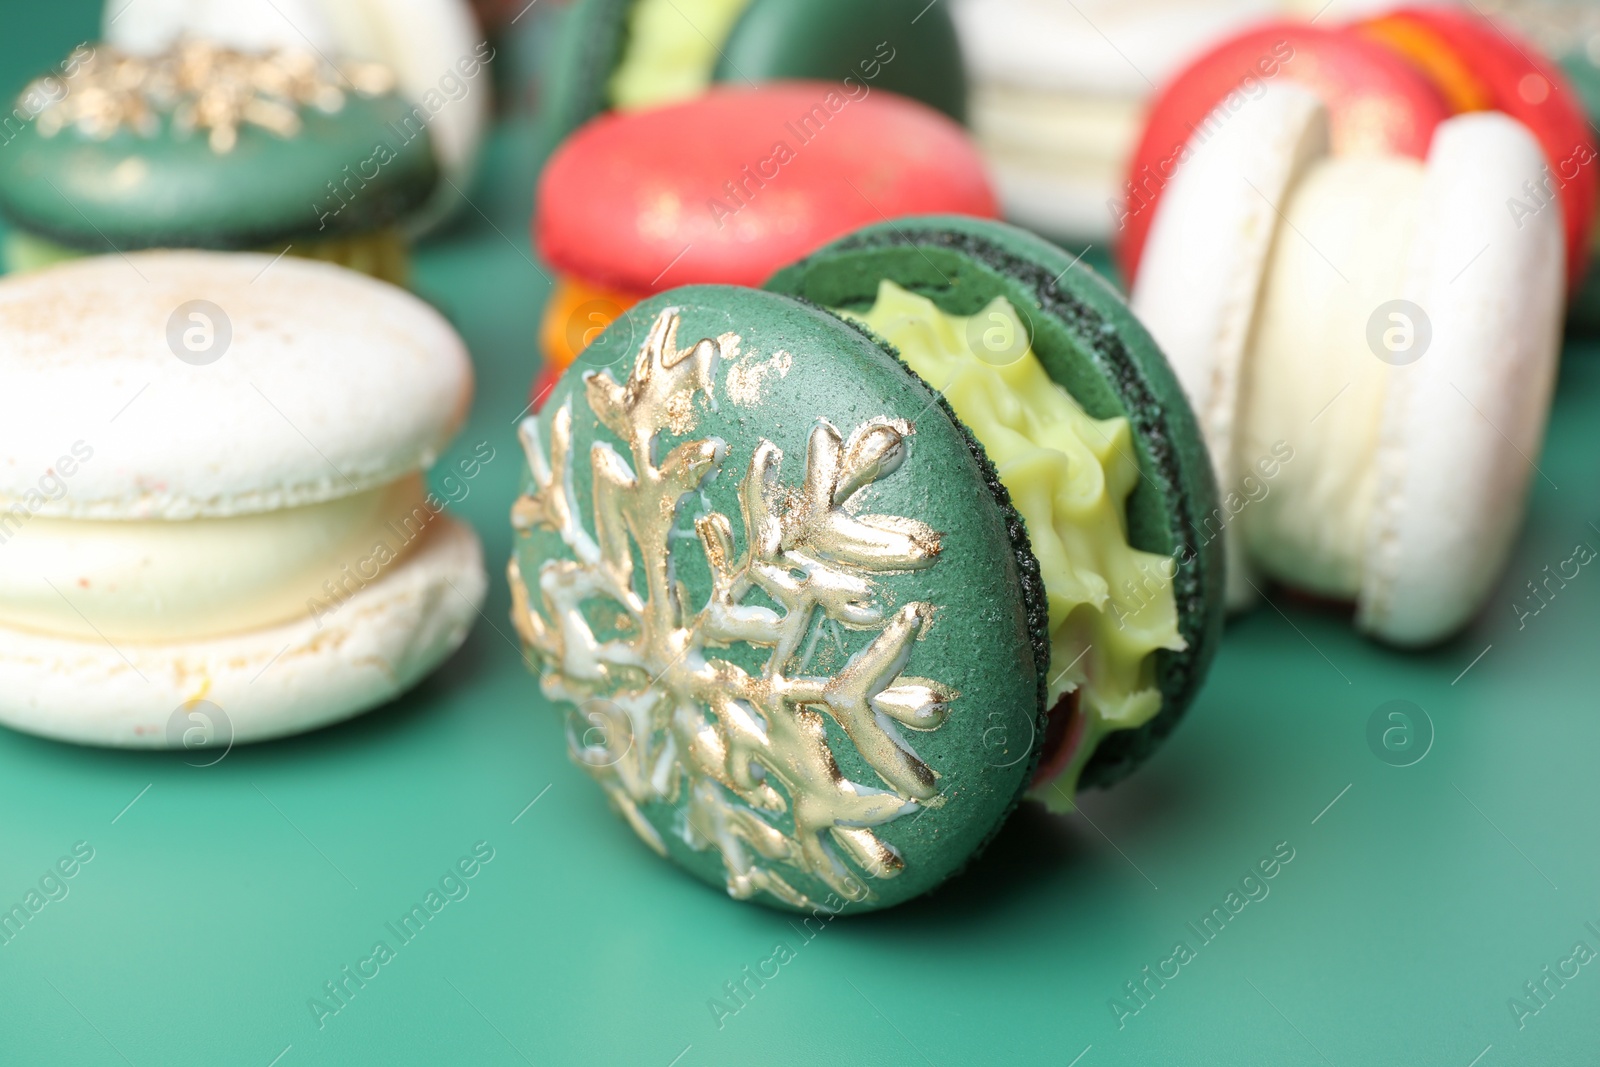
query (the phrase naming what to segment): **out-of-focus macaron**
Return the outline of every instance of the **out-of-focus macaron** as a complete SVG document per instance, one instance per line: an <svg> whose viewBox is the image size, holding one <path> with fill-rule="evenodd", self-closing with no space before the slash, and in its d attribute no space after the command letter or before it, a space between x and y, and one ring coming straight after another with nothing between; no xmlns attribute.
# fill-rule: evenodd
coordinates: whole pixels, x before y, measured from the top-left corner
<svg viewBox="0 0 1600 1067"><path fill-rule="evenodd" d="M353 62L336 69L308 49L245 54L194 38L153 56L130 56L105 45L79 47L54 70L25 88L15 108L28 116L0 151L0 207L11 226L5 249L8 269L25 270L84 255L163 247L265 251L333 261L397 283L407 276L407 243L398 223L432 193L438 174L426 128L407 129L411 109L394 91L393 75L381 65Z"/></svg>
<svg viewBox="0 0 1600 1067"><path fill-rule="evenodd" d="M1056 809L1070 808L1079 786L1110 784L1148 756L1176 724L1201 685L1221 633L1222 550L1199 540L1199 520L1218 507L1208 457L1178 383L1151 339L1112 288L1058 247L995 220L941 216L884 221L845 237L775 275L766 290L699 284L656 294L608 327L628 342L627 362L593 362L600 340L562 378L544 411L520 424L529 469L511 517L519 536L509 571L515 624L533 656L546 695L563 706L570 754L647 844L720 890L774 906L831 912L885 908L925 893L970 862L1028 790Z"/></svg>
<svg viewBox="0 0 1600 1067"><path fill-rule="evenodd" d="M1600 6L1587 0L1493 0L1480 5L1489 15L1510 25L1530 39L1558 63L1585 110L1591 130L1600 129ZM1600 224L1592 228L1588 271L1582 285L1569 303L1569 324L1587 331L1600 330Z"/></svg>
<svg viewBox="0 0 1600 1067"><path fill-rule="evenodd" d="M396 91L411 105L399 125L413 130L425 126L443 176L426 203L406 217L407 228L415 233L432 227L462 206L474 176L492 104L490 65L497 56L466 0L137 0L106 0L102 33L106 43L131 54L152 55L168 50L185 37L195 37L249 53L309 49L334 62L353 60L381 64L394 74Z"/></svg>
<svg viewBox="0 0 1600 1067"><path fill-rule="evenodd" d="M719 82L748 85L783 79L817 79L892 91L918 99L960 121L966 114L966 92L959 47L946 5L915 0L611 0L576 0L568 10L544 96L547 134L557 140L600 113L610 110L630 111L688 100Z"/></svg>
<svg viewBox="0 0 1600 1067"><path fill-rule="evenodd" d="M975 136L994 170L1006 216L1018 224L1069 243L1101 240L1114 232L1120 188L1143 124L1148 96L1207 45L1275 12L1276 0L1083 0L1071 5L1049 0L955 0L952 6L972 84L970 114Z"/></svg>
<svg viewBox="0 0 1600 1067"><path fill-rule="evenodd" d="M1339 29L1290 21L1278 21L1250 29L1216 45L1176 74L1155 97L1115 205L1119 263L1130 287L1138 275L1143 247L1159 201L1192 152L1275 82L1291 82L1317 93L1328 109L1333 150L1339 154L1399 154L1421 159L1427 152L1435 127L1452 112L1439 89L1428 77L1385 46Z"/></svg>
<svg viewBox="0 0 1600 1067"><path fill-rule="evenodd" d="M1549 173L1534 174L1508 207L1519 213L1537 211L1559 198L1566 235L1568 291L1575 291L1586 269L1600 181L1597 150L1581 104L1559 69L1528 42L1521 42L1479 14L1438 4L1392 9L1348 25L1325 29L1288 23L1261 27L1225 43L1195 62L1167 87L1155 104L1124 192L1120 256L1126 277L1135 278L1154 207L1194 141L1208 135L1265 85L1281 77L1316 91L1329 108L1336 154L1397 152L1422 158L1435 128L1445 115L1497 109L1516 118L1534 134L1544 150ZM1411 70L1397 70L1396 59Z"/></svg>
<svg viewBox="0 0 1600 1067"><path fill-rule="evenodd" d="M1328 109L1301 87L1283 83L1231 115L1179 170L1158 206L1131 304L1173 363L1204 428L1228 509L1209 533L1226 540L1233 605L1246 605L1268 579L1316 596L1354 604L1357 628L1396 647L1425 646L1454 635L1477 614L1506 559L1534 480L1559 357L1565 253L1560 206L1514 218L1505 204L1545 167L1542 148L1527 127L1503 113L1481 112L1449 118L1437 128L1425 162L1395 154L1341 156L1331 150Z"/></svg>
<svg viewBox="0 0 1600 1067"><path fill-rule="evenodd" d="M1560 199L1566 236L1568 289L1575 291L1587 271L1596 205L1600 198L1600 156L1584 105L1557 64L1549 61L1531 41L1519 40L1509 28L1494 24L1477 13L1446 8L1417 6L1402 8L1356 24L1352 30L1397 51L1437 83L1456 113L1493 109L1511 115L1530 130L1543 148L1548 173L1533 175L1510 209L1520 214L1542 210L1553 200Z"/></svg>
<svg viewBox="0 0 1600 1067"><path fill-rule="evenodd" d="M992 217L998 209L981 160L961 127L934 109L895 94L824 82L781 82L753 88L721 86L685 103L640 112L608 114L589 123L560 147L547 164L538 186L533 238L540 255L559 272L541 327L542 346L550 373L536 393L628 306L662 289L695 282L757 286L777 268L864 224L911 214L944 212ZM628 346L616 333L606 343Z"/></svg>
<svg viewBox="0 0 1600 1067"><path fill-rule="evenodd" d="M94 257L0 280L0 509L0 722L23 731L80 743L138 747L187 747L195 708L237 743L290 734L358 714L406 691L462 643L485 592L480 547L471 529L451 519L422 479L465 419L472 387L471 365L459 337L433 309L396 287L329 264L257 254L153 251ZM475 470L494 456L487 444L472 455Z"/></svg>
<svg viewBox="0 0 1600 1067"><path fill-rule="evenodd" d="M539 111L543 80L555 57L556 43L565 10L565 1L532 3L527 0L470 0L474 13L495 56L490 70L494 87L493 109L497 116L535 116Z"/></svg>

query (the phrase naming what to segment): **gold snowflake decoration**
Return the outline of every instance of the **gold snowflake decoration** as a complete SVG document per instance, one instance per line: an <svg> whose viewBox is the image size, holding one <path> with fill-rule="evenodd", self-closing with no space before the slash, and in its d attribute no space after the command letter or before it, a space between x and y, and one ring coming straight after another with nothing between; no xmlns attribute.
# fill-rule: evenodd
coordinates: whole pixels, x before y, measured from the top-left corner
<svg viewBox="0 0 1600 1067"><path fill-rule="evenodd" d="M568 733L572 757L595 777L642 839L665 856L665 842L642 808L659 803L674 808L673 830L692 849L720 851L730 894L743 899L762 892L796 907L819 907L785 876L792 871L810 875L850 902L873 897L862 878L894 878L905 859L875 831L893 819L942 803L937 773L922 760L899 730L930 731L942 726L958 693L937 682L903 675L913 644L932 622L936 608L921 601L886 610L872 575L929 568L940 556L940 534L914 518L855 514L854 497L901 466L912 427L899 419L871 419L845 437L821 420L810 434L801 484L783 484L783 452L764 438L753 451L739 487L743 548L727 515L703 509L693 517L694 537L677 532L683 511L702 507L700 489L731 459L720 438L683 439L661 455L660 434L692 435L697 398L711 402L719 365L739 358L740 337L731 333L677 348L678 312L670 307L655 318L628 379L619 384L608 371L585 374L585 399L596 418L625 444L626 456L604 440L591 445L593 536L583 526L573 484L573 399L548 415L548 454L539 418L526 418L519 429L533 483L512 508L513 525L526 538L541 529L558 534L566 552L541 558L531 579L536 609L515 558L509 568L516 628L541 665L544 693L577 706ZM873 632L872 639L829 675L812 670L822 628ZM877 780L854 782L842 772L828 738L829 720L847 737ZM695 604L677 574L685 551L702 553L711 578L703 603ZM756 650L760 670L747 670L714 652L739 645Z"/></svg>
<svg viewBox="0 0 1600 1067"><path fill-rule="evenodd" d="M206 41L184 39L162 54L146 57L124 54L103 46L87 53L65 79L40 79L24 90L23 99L50 99L36 117L40 134L48 138L71 126L92 139L106 139L125 127L147 138L160 132L160 115L170 115L173 128L181 133L205 129L211 150L222 155L234 149L241 126L254 125L288 139L301 130L300 110L307 106L332 115L344 107L347 88L371 97L393 91L394 75L381 64L346 62L336 69L310 50L284 49L258 54L232 50Z"/></svg>

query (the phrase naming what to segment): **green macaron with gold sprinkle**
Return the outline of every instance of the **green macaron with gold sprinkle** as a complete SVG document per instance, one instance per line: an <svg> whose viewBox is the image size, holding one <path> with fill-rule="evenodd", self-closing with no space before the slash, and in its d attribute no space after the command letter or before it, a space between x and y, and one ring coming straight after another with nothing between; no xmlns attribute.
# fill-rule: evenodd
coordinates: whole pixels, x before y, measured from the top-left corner
<svg viewBox="0 0 1600 1067"><path fill-rule="evenodd" d="M1081 787L1110 784L1150 754L1195 697L1219 638L1223 598L1221 545L1203 540L1198 521L1216 508L1216 490L1195 420L1158 349L1109 285L1051 245L999 222L930 215L859 230L777 274L764 290L694 285L656 295L629 309L559 381L542 409L520 426L529 472L511 518L519 536L510 568L514 619L548 696L562 711L568 750L647 845L735 897L793 909L864 910L891 906L931 890L974 858L1025 795L1064 810Z"/></svg>
<svg viewBox="0 0 1600 1067"><path fill-rule="evenodd" d="M0 157L0 208L11 228L4 248L7 270L28 270L78 256L161 247L265 251L328 260L398 283L407 277L407 247L399 222L428 199L439 177L426 126L395 91L393 74L380 64L348 62L336 66L309 49L246 53L198 40L178 40L163 54L133 56L104 45L79 47L51 73L30 84L15 104Z"/></svg>

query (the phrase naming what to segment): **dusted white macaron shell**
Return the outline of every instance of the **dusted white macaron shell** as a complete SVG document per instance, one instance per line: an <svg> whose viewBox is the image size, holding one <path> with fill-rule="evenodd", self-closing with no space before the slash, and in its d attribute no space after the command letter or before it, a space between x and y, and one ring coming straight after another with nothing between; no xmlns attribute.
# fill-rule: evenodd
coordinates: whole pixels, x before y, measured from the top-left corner
<svg viewBox="0 0 1600 1067"><path fill-rule="evenodd" d="M80 259L44 271L0 279L0 501L0 511L19 503L38 516L108 519L182 519L229 516L325 501L388 484L410 472L427 468L464 420L472 390L471 364L460 338L435 310L401 289L336 266L285 256L189 251L155 251ZM177 357L168 331L203 342L205 323L174 312L196 299L211 302L226 316L232 337L219 359L199 366ZM79 440L93 450L54 499L38 495L40 481Z"/></svg>
<svg viewBox="0 0 1600 1067"><path fill-rule="evenodd" d="M344 57L380 62L394 72L401 95L424 110L431 141L446 176L413 226L424 229L459 208L476 169L480 146L490 111L490 74L485 66L470 78L462 75L460 64L483 60L484 36L466 0L132 0L107 0L103 15L103 37L110 45L142 55L163 51L181 35L195 36L243 51L309 48L334 61Z"/></svg>
<svg viewBox="0 0 1600 1067"><path fill-rule="evenodd" d="M398 696L440 664L464 640L487 590L478 537L469 528L442 515L425 538L376 580L353 593L329 613L221 638L156 645L85 640L0 627L0 723L35 734L80 744L160 748L187 747L183 734L192 721L183 707L191 701L208 700L227 718L207 747L277 738L346 719Z"/></svg>
<svg viewBox="0 0 1600 1067"><path fill-rule="evenodd" d="M1407 647L1441 640L1468 622L1501 567L1520 520L1546 418L1558 355L1561 306L1561 221L1558 204L1517 225L1503 205L1543 171L1543 155L1528 130L1502 114L1472 114L1448 120L1437 131L1426 169L1417 224L1399 297L1421 306L1431 322L1432 344L1415 362L1390 368L1383 404L1357 600L1357 626L1381 639ZM1328 151L1322 104L1293 86L1278 86L1233 116L1181 168L1159 204L1131 303L1169 357L1198 412L1225 490L1241 470L1239 408L1249 395L1251 340L1270 251L1298 177ZM1228 535L1231 560L1243 556L1236 529Z"/></svg>

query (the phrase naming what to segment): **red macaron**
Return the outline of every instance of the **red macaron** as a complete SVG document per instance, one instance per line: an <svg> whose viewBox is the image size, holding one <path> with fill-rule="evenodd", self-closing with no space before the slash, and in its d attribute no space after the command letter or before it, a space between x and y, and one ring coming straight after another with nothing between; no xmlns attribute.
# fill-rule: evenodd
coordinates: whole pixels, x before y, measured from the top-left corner
<svg viewBox="0 0 1600 1067"><path fill-rule="evenodd" d="M1520 40L1502 26L1470 12L1440 7L1418 7L1399 10L1355 24L1353 32L1392 49L1436 82L1457 111L1499 110L1525 124L1542 147L1549 170L1546 175L1531 175L1520 210L1538 211L1553 198L1559 198L1564 213L1569 291L1581 283L1588 266L1590 233L1600 195L1596 144L1581 101L1561 70L1528 42Z"/></svg>
<svg viewBox="0 0 1600 1067"><path fill-rule="evenodd" d="M1352 33L1284 21L1265 24L1221 43L1190 64L1156 94L1123 191L1126 201L1118 255L1125 279L1132 283L1160 194L1186 156L1190 141L1207 135L1248 99L1260 95L1267 83L1282 78L1306 86L1322 98L1328 108L1335 153L1368 152L1425 157L1435 127L1452 113L1436 84L1390 48Z"/></svg>
<svg viewBox="0 0 1600 1067"><path fill-rule="evenodd" d="M581 127L551 155L538 185L532 239L541 256L560 273L540 330L546 365L534 398L625 308L658 291L686 284L716 283L758 287L777 269L862 226L909 215L952 213L995 218L999 207L980 155L962 127L933 108L886 91L829 82L792 81L752 87L719 86L688 102L642 111L604 114Z"/></svg>
<svg viewBox="0 0 1600 1067"><path fill-rule="evenodd" d="M597 284L643 296L688 282L758 286L778 268L861 226L898 216L938 212L993 216L998 206L980 158L960 125L925 105L880 90L853 98L836 83L791 81L754 88L717 87L691 102L645 111L604 115L581 128L552 155L539 184L534 236L541 255L558 269Z"/></svg>

